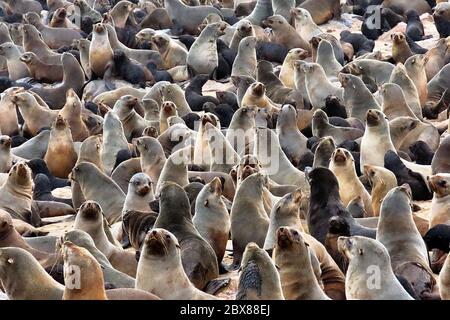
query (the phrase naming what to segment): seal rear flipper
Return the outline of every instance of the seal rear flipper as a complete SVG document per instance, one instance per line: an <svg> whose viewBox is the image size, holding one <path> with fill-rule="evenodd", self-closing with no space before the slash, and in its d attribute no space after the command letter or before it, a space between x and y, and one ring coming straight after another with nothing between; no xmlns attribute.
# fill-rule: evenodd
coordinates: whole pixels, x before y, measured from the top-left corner
<svg viewBox="0 0 450 320"><path fill-rule="evenodd" d="M252 261L249 262L243 269L240 275L239 280L238 290L236 296L236 300L249 300L254 297L258 297L261 296L262 288L262 279L258 265Z"/></svg>
<svg viewBox="0 0 450 320"><path fill-rule="evenodd" d="M421 300L420 298L416 293L414 289L407 279L402 276L399 275L395 275L404 289L416 300Z"/></svg>
<svg viewBox="0 0 450 320"><path fill-rule="evenodd" d="M208 293L209 294L214 295L219 292L219 290L228 286L231 280L231 278L223 278L219 279L214 279L210 281L209 281L204 290L204 292Z"/></svg>

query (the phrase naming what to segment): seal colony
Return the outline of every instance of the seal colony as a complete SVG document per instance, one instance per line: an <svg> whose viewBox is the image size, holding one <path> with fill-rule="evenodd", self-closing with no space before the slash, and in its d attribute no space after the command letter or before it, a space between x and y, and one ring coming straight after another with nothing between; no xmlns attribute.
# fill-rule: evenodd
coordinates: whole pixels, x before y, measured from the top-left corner
<svg viewBox="0 0 450 320"><path fill-rule="evenodd" d="M230 0L226 1L138 0L7 0L0 3L0 299L103 300L211 299L262 300L307 300L450 299L450 54L450 4L433 0L298 0ZM425 215L421 206L430 208Z"/></svg>

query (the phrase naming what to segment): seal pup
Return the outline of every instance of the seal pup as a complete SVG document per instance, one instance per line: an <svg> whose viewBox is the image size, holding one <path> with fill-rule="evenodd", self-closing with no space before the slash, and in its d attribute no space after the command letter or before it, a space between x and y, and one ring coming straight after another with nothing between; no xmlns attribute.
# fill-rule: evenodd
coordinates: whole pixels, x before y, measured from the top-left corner
<svg viewBox="0 0 450 320"><path fill-rule="evenodd" d="M107 258L111 263L114 268L133 277L136 277L137 263L134 252L126 251L111 243L107 237L104 229L103 216L102 210L99 204L94 201L86 201L80 207L75 220L74 228L82 230L88 233L94 241L95 245Z"/></svg>
<svg viewBox="0 0 450 320"><path fill-rule="evenodd" d="M388 170L383 167L368 165L364 165L364 172L368 179L372 188L371 196L372 202L372 207L374 216L379 216L381 204L384 198L389 191L397 186L397 180L395 174Z"/></svg>
<svg viewBox="0 0 450 320"><path fill-rule="evenodd" d="M372 201L370 194L367 191L357 175L355 169L354 159L351 153L347 149L339 148L332 153L329 169L335 174L339 184L339 194L344 206L348 206L354 198L360 197L363 202L367 217L373 216Z"/></svg>
<svg viewBox="0 0 450 320"><path fill-rule="evenodd" d="M119 118L122 123L123 128L125 136L128 141L141 136L143 131L147 126L148 124L143 117L136 112L140 105L139 104L138 98L131 95L126 95L117 100L112 110Z"/></svg>
<svg viewBox="0 0 450 320"><path fill-rule="evenodd" d="M391 150L386 152L384 159L384 167L394 173L397 179L398 185L407 184L411 187L412 194L413 200L428 200L432 199L432 193L428 184L424 176L418 172L415 171L407 167L397 153Z"/></svg>
<svg viewBox="0 0 450 320"><path fill-rule="evenodd" d="M193 220L193 224L203 238L205 238L214 250L217 256L218 264L221 264L225 251L230 231L231 225L230 218L225 204L222 199L222 183L220 179L216 177L202 188L195 201L195 214Z"/></svg>
<svg viewBox="0 0 450 320"><path fill-rule="evenodd" d="M392 189L386 196L382 203L379 221L377 231L377 240L381 242L386 248L390 255L392 267L395 273L404 277L412 284L415 292L421 297L432 291L436 282L432 275L432 272L429 266L428 250L412 218L411 203L411 192L408 184Z"/></svg>
<svg viewBox="0 0 450 320"><path fill-rule="evenodd" d="M43 160L46 162L51 174L59 178L67 178L69 174L75 165L78 157L74 145L71 132L67 121L59 114L52 125L47 151Z"/></svg>
<svg viewBox="0 0 450 320"><path fill-rule="evenodd" d="M144 243L138 265L136 280L136 288L155 294L162 299L169 300L185 299L192 300L212 300L217 298L201 291L193 285L183 268L182 261L182 249L177 239L173 234L166 230L161 228L154 228L148 232L145 238ZM167 280L172 278L172 282ZM153 276L149 277L150 273Z"/></svg>
<svg viewBox="0 0 450 320"><path fill-rule="evenodd" d="M189 147L173 152L165 162L162 170L160 173L158 181L156 187L156 193L157 197L160 193L164 183L167 182L173 182L183 187L189 183L188 176L188 170L187 166L191 158L192 148Z"/></svg>
<svg viewBox="0 0 450 320"><path fill-rule="evenodd" d="M72 88L67 90L66 97L66 102L63 108L59 111L59 115L66 120L70 129L73 141L84 141L89 135L89 130L83 120L82 113L83 108L80 99Z"/></svg>
<svg viewBox="0 0 450 320"><path fill-rule="evenodd" d="M51 184L49 179L46 175L42 174L38 174L34 177L33 200L44 201L50 201L66 203L72 207L73 206L72 199L61 198L53 196L51 192Z"/></svg>
<svg viewBox="0 0 450 320"><path fill-rule="evenodd" d="M96 202L101 206L106 218L110 224L116 222L120 219L125 199L125 195L118 185L110 178L103 173L97 166L92 163L86 162L81 162L72 169L71 175L71 179L78 183L86 200L92 200Z"/></svg>
<svg viewBox="0 0 450 320"><path fill-rule="evenodd" d="M360 164L362 168L367 164L369 165L384 166L384 161L385 153L390 150L396 153L396 150L391 140L390 133L389 124L385 116L380 110L370 109L366 114L366 128L361 141L361 155ZM377 150L378 151L374 154L373 150Z"/></svg>
<svg viewBox="0 0 450 320"><path fill-rule="evenodd" d="M180 243L181 249L181 258L183 267L187 275L196 288L200 289L204 289L208 282L216 278L219 273L217 259L213 249L209 244L198 232L193 225L190 210L189 201L185 192L180 186L172 182L165 182L162 186L160 197L160 212L153 228L166 228L172 231ZM139 265L137 278L139 279ZM195 246L196 250L192 251Z"/></svg>
<svg viewBox="0 0 450 320"><path fill-rule="evenodd" d="M349 260L349 264L346 276L346 295L348 300L414 300L403 287L397 278L391 266L391 260L388 251L379 241L361 236L354 236L350 237L338 237L338 248ZM380 270L379 283L377 290L372 290L366 286L370 281L369 277L373 274L366 271L372 266L377 266Z"/></svg>
<svg viewBox="0 0 450 320"><path fill-rule="evenodd" d="M289 227L279 227L276 232L277 241L276 241L273 255L274 263L278 266L284 295L287 300L331 300L324 292L320 286L312 267L311 260L311 252L309 246L302 236L299 231Z"/></svg>

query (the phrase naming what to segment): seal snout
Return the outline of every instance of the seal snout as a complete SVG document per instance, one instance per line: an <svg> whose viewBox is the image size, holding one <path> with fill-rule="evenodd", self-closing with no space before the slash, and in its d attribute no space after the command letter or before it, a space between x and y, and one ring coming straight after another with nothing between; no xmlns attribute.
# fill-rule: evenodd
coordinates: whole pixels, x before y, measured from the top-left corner
<svg viewBox="0 0 450 320"><path fill-rule="evenodd" d="M292 240L290 230L286 227L279 227L276 234L277 238L277 243L280 248L285 248L291 245L293 241Z"/></svg>
<svg viewBox="0 0 450 320"><path fill-rule="evenodd" d="M80 212L85 219L90 220L94 220L94 221L98 219L101 213L101 209L99 204L97 202L93 201L87 201L80 207Z"/></svg>
<svg viewBox="0 0 450 320"><path fill-rule="evenodd" d="M339 163L345 163L347 159L347 158L343 149L342 148L338 148L334 153L334 162Z"/></svg>
<svg viewBox="0 0 450 320"><path fill-rule="evenodd" d="M366 118L368 124L371 125L377 125L379 120L379 117L376 111L377 110L371 109L367 111Z"/></svg>
<svg viewBox="0 0 450 320"><path fill-rule="evenodd" d="M4 136L0 137L0 143L1 145L7 147L8 149L11 145L12 141L10 137L8 136Z"/></svg>

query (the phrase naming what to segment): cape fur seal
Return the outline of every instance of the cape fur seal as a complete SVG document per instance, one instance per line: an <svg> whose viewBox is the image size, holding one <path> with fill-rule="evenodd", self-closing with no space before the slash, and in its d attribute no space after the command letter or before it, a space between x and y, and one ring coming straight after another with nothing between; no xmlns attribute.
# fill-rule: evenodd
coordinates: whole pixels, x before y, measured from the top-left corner
<svg viewBox="0 0 450 320"><path fill-rule="evenodd" d="M163 299L168 300L184 299L193 300L208 300L217 299L213 296L201 291L193 285L183 268L182 261L182 249L179 242L175 236L168 231L161 228L156 228L149 231L146 236L139 261L136 279L136 288L152 293Z"/></svg>

